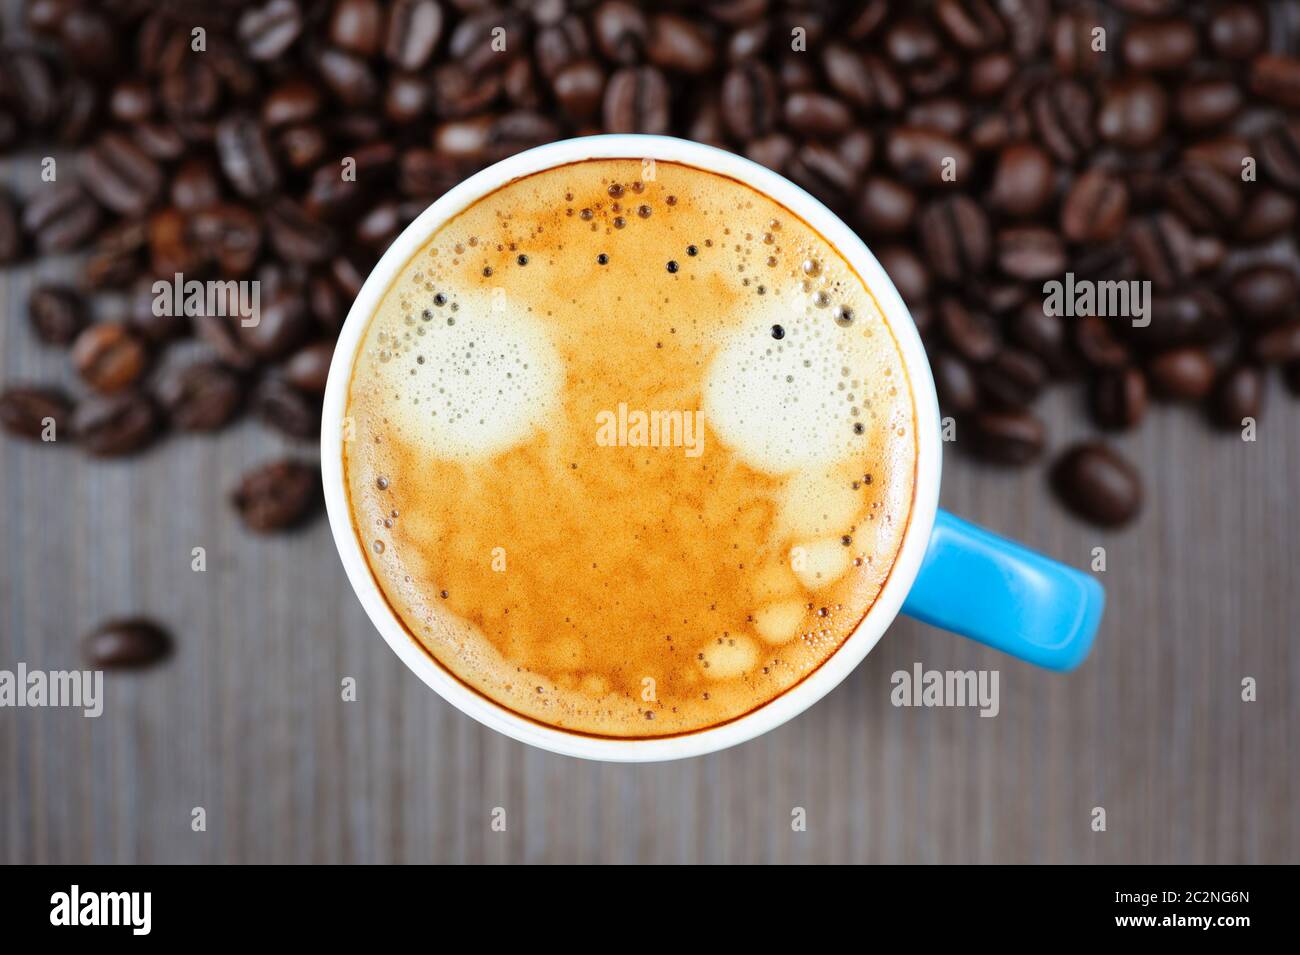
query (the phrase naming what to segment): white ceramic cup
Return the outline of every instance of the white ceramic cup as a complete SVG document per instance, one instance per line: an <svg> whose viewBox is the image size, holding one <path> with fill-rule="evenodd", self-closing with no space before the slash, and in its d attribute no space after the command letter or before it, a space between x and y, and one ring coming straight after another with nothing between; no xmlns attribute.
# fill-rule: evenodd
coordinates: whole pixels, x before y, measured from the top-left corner
<svg viewBox="0 0 1300 955"><path fill-rule="evenodd" d="M602 135L550 143L510 157L470 177L442 196L402 232L380 259L353 304L337 342L324 399L321 448L324 493L332 532L347 574L371 621L404 663L441 696L474 719L517 740L563 755L620 762L658 761L702 755L744 742L783 724L817 702L843 680L874 647L899 612L925 557L937 509L941 464L940 419L933 378L918 331L891 280L861 239L817 199L781 176L745 158L713 147L670 137L638 135ZM397 619L372 575L353 526L342 471L345 409L355 355L368 323L385 291L407 261L443 223L506 183L540 171L578 161L602 158L625 158L675 162L732 177L766 195L808 223L842 254L873 294L898 343L910 380L916 415L918 444L914 501L897 561L869 613L842 646L806 679L758 709L730 722L684 735L648 740L597 738L541 724L506 709L458 680L430 657Z"/></svg>

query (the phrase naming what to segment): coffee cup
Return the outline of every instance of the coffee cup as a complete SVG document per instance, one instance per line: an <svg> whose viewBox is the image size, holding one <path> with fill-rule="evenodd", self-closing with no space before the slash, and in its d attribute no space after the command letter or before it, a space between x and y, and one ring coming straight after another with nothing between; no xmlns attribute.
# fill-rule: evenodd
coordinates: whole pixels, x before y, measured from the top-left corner
<svg viewBox="0 0 1300 955"><path fill-rule="evenodd" d="M429 206L389 247L364 284L339 335L324 400L321 449L323 483L330 524L347 576L374 626L407 666L435 691L469 716L514 739L563 755L620 762L660 761L706 754L752 739L803 712L843 680L877 643L900 612L1049 669L1071 670L1086 658L1102 616L1104 593L1096 579L938 509L942 456L941 423L933 379L920 336L896 288L862 240L814 197L779 175L740 156L702 144L662 136L604 135L556 142L517 154L468 178ZM356 439L348 413L349 389L367 328L399 273L442 225L505 185L564 165L602 159L633 159L643 163L678 164L737 180L797 216L830 244L867 286L893 333L910 384L916 424L913 497L896 556L869 610L849 636L808 675L755 709L716 725L671 735L629 738L594 735L531 718L481 692L448 670L414 637L373 574L349 498L344 462L345 442Z"/></svg>

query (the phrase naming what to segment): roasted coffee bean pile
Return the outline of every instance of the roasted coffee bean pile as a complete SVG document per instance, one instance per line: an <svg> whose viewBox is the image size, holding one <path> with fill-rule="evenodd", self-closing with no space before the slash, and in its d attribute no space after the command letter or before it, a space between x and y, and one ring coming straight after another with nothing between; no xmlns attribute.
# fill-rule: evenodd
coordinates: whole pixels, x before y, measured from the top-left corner
<svg viewBox="0 0 1300 955"><path fill-rule="evenodd" d="M68 350L81 398L52 385L14 385L0 397L0 419L14 435L40 437L47 416L91 454L118 455L146 449L165 429L217 431L247 409L290 437L313 439L333 342L348 305L383 248L429 202L474 170L536 143L598 131L678 134L741 152L801 183L859 229L899 286L927 340L945 412L956 418L956 447L995 462L1021 466L1042 456L1050 438L1032 406L1050 382L1082 379L1086 410L1101 430L1136 428L1152 399L1202 406L1209 421L1234 431L1259 414L1267 369L1280 366L1292 391L1300 391L1300 326L1293 241L1300 180L1300 10L1295 3L1000 0L810 3L745 0L645 3L546 0L503 6L484 0L272 0L254 3L34 0L25 9L27 36L0 49L0 147L26 155L75 146L77 157L22 202L0 191L0 262L86 250L81 288L40 287L28 305L33 335ZM1117 526L1140 511L1141 479L1113 448L1097 441L1064 450L1050 474L1063 503L1088 520ZM219 315L159 317L151 307L153 278L261 280L261 323L250 329ZM1150 325L1098 314L1064 317L1045 311L1043 283L1071 273L1081 280L1150 280ZM233 500L249 526L266 531L297 524L318 495L298 464L279 461L246 478ZM163 375L158 358L169 343L192 335L206 343L208 356ZM115 318L108 305L120 293L128 303Z"/></svg>

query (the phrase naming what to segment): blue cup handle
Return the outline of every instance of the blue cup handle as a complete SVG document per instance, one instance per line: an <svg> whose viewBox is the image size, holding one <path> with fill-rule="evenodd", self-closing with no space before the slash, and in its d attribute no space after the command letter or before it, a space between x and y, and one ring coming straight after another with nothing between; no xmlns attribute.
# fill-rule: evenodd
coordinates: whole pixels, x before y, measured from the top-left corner
<svg viewBox="0 0 1300 955"><path fill-rule="evenodd" d="M1101 620L1105 599L1103 587L1092 577L940 510L917 578L904 603L902 612L919 620L959 634L1035 664L1054 670L1072 670L1086 658Z"/></svg>

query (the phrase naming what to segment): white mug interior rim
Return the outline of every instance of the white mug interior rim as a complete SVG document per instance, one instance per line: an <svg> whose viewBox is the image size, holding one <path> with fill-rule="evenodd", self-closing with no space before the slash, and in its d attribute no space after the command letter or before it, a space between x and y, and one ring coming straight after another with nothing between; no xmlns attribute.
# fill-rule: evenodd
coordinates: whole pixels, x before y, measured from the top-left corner
<svg viewBox="0 0 1300 955"><path fill-rule="evenodd" d="M897 615L918 572L928 544L938 504L941 451L938 405L930 367L917 328L891 280L861 239L816 198L780 175L743 157L704 144L663 136L611 134L559 141L519 153L477 173L444 194L410 224L388 248L363 285L340 332L329 373L322 415L321 457L324 494L332 533L350 582L372 623L403 662L436 692L467 715L512 738L556 753L583 758L623 762L648 762L699 756L744 742L773 729L807 709L840 683L873 648ZM593 737L538 723L503 707L461 682L432 658L398 620L373 577L353 527L342 472L343 419L354 358L369 319L397 273L439 226L484 196L515 179L561 165L600 158L629 158L680 163L734 178L773 199L816 229L855 269L877 301L900 346L913 393L917 431L917 459L914 501L899 556L877 599L854 633L812 674L771 701L730 722L683 735L642 740Z"/></svg>

